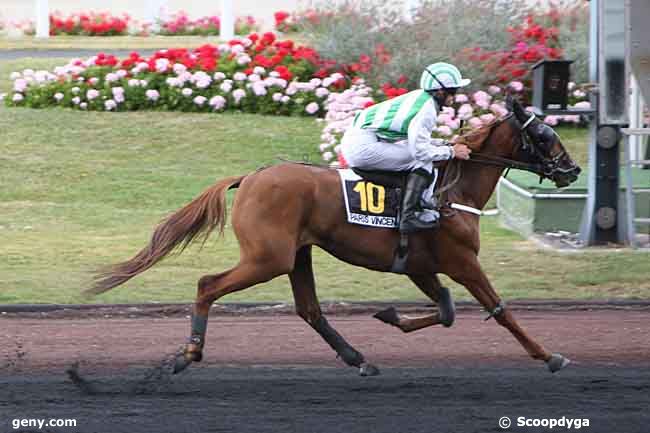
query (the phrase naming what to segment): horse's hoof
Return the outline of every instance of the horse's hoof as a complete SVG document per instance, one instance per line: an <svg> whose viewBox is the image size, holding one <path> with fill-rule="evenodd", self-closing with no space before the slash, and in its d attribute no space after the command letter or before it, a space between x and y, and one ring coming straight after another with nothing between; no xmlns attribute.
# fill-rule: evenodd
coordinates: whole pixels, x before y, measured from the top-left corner
<svg viewBox="0 0 650 433"><path fill-rule="evenodd" d="M367 376L376 376L380 374L380 373L379 369L375 366L369 363L362 363L360 367L360 373L359 371L360 376L366 377Z"/></svg>
<svg viewBox="0 0 650 433"><path fill-rule="evenodd" d="M438 306L439 315L440 319L440 323L445 327L450 327L453 325L455 318L455 305L449 289L443 286L441 286L439 291Z"/></svg>
<svg viewBox="0 0 650 433"><path fill-rule="evenodd" d="M571 361L560 354L556 353L552 354L550 359L546 361L548 368L550 372L554 373L564 368L569 365Z"/></svg>
<svg viewBox="0 0 650 433"><path fill-rule="evenodd" d="M390 307L377 313L373 315L373 317L383 322L391 325L395 325L399 323L399 318L396 310L394 307Z"/></svg>
<svg viewBox="0 0 650 433"><path fill-rule="evenodd" d="M187 368L192 362L191 354L180 354L176 356L174 364L173 373L173 374L177 374L181 372Z"/></svg>

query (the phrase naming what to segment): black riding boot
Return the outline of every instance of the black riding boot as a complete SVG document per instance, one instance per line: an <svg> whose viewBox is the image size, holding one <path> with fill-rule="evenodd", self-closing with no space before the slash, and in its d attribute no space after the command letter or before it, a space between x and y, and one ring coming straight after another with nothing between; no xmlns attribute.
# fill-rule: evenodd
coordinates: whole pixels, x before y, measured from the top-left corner
<svg viewBox="0 0 650 433"><path fill-rule="evenodd" d="M407 183L403 196L401 217L399 230L403 233L408 233L421 230L436 228L438 225L437 211L433 211L421 212L419 205L421 197L426 188L428 188L432 181L432 175L425 170L418 169L408 174Z"/></svg>

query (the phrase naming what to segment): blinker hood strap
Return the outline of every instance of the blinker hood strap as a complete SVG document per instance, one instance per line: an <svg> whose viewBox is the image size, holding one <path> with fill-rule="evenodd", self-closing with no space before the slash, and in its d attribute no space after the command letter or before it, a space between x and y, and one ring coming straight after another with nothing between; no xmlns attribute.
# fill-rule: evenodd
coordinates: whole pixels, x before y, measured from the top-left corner
<svg viewBox="0 0 650 433"><path fill-rule="evenodd" d="M428 68L424 69L436 80L443 90L448 91L447 87L439 80L435 74L431 72Z"/></svg>

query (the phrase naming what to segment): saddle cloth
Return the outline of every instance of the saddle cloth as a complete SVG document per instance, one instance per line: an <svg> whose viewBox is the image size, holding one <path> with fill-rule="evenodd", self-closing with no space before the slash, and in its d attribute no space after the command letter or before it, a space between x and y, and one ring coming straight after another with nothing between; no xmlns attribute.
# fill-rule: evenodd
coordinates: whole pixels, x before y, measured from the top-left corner
<svg viewBox="0 0 650 433"><path fill-rule="evenodd" d="M399 224L399 213L401 201L402 189L392 186L378 185L363 178L350 169L338 169L340 176L348 223L373 227L390 228L397 228Z"/></svg>

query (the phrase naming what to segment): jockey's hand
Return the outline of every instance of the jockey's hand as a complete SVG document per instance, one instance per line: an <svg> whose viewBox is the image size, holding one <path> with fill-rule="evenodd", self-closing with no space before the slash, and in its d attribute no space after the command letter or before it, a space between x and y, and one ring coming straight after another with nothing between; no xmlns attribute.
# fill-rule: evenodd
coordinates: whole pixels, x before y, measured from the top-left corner
<svg viewBox="0 0 650 433"><path fill-rule="evenodd" d="M459 159L466 160L470 158L471 149L467 146L464 144L460 144L458 143L453 145L453 147L455 158Z"/></svg>

